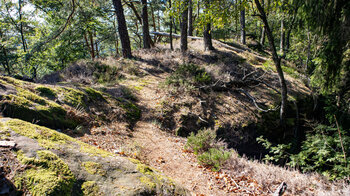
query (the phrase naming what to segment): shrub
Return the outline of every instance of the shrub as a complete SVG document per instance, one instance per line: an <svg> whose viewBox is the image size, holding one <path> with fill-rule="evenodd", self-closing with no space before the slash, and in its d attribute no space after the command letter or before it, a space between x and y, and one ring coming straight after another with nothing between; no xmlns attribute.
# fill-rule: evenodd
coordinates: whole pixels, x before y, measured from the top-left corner
<svg viewBox="0 0 350 196"><path fill-rule="evenodd" d="M192 132L188 138L187 143L185 147L187 149L192 149L195 154L202 153L207 151L212 147L214 146L216 136L215 132L212 131L208 129L203 129L205 130L200 130L196 135Z"/></svg>
<svg viewBox="0 0 350 196"><path fill-rule="evenodd" d="M201 165L210 166L212 166L214 171L218 171L223 164L230 158L231 154L229 151L226 151L222 149L212 148L210 148L209 151L203 153L198 156L198 160Z"/></svg>
<svg viewBox="0 0 350 196"><path fill-rule="evenodd" d="M350 153L350 137L346 134L349 132L340 129L342 140L340 140L338 129L331 126L322 125L319 125L306 135L306 139L302 144L300 152L294 154L290 154L291 144L279 144L274 146L267 140L261 137L257 138L258 142L263 144L262 145L270 151L270 155L266 155L264 159L268 161L281 162L287 162L287 165L297 168L304 172L316 171L326 176L331 180L343 179L350 176L350 159L348 156L345 160L343 149L342 151L342 141L345 151L346 155Z"/></svg>
<svg viewBox="0 0 350 196"><path fill-rule="evenodd" d="M168 85L183 86L188 86L202 84L209 84L212 80L212 78L209 73L206 72L205 69L201 68L197 65L193 64L181 64L171 76L166 79L166 84Z"/></svg>
<svg viewBox="0 0 350 196"><path fill-rule="evenodd" d="M345 161L344 153L342 150L341 142L339 136L338 129L328 126L320 125L315 128L313 133L307 134L306 140L303 142L301 151L297 154L291 156L291 160L288 165L295 167L299 167L302 171L306 172L311 171L316 171L328 177L332 180L345 178L350 176L350 166L349 168L350 160L349 156ZM344 147L346 156L350 151L350 137L346 135L346 131L341 131L342 140Z"/></svg>
<svg viewBox="0 0 350 196"><path fill-rule="evenodd" d="M188 138L185 148L193 150L194 154L198 155L197 159L198 159L199 164L206 166L211 166L214 171L218 171L223 164L230 158L231 154L231 152L227 151L223 146L219 144L221 142L216 140L216 133L208 129L203 129L205 130L200 130L196 135L192 132L190 136Z"/></svg>

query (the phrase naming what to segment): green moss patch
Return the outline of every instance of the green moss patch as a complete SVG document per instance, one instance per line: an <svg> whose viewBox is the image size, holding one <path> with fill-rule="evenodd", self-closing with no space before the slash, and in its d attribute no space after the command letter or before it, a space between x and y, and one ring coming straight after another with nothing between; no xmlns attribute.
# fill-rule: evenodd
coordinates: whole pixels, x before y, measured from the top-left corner
<svg viewBox="0 0 350 196"><path fill-rule="evenodd" d="M52 99L56 98L57 94L56 94L55 90L45 86L38 86L34 89L41 94L40 95L40 96L44 96L48 98Z"/></svg>
<svg viewBox="0 0 350 196"><path fill-rule="evenodd" d="M99 101L106 101L103 96L102 92L101 92L89 87L88 87L84 89L88 96L89 96L89 100L92 101L98 100Z"/></svg>
<svg viewBox="0 0 350 196"><path fill-rule="evenodd" d="M15 185L19 190L24 186L29 190L32 195L71 195L72 190L75 179L73 173L69 169L68 165L63 161L56 155L50 151L45 150L37 152L38 158L31 158L25 157L21 151L18 152L17 155L18 160L23 164L30 165L31 168L26 170L22 173L16 176Z"/></svg>
<svg viewBox="0 0 350 196"><path fill-rule="evenodd" d="M124 109L126 113L126 117L129 122L135 122L141 118L141 111L136 105L131 102L127 100L124 100L120 99L121 103L120 107L121 106Z"/></svg>
<svg viewBox="0 0 350 196"><path fill-rule="evenodd" d="M61 92L64 97L63 101L68 105L74 107L86 107L86 105L84 101L85 97L85 95L82 91L75 89L67 87L63 87L65 88L58 88L60 94Z"/></svg>
<svg viewBox="0 0 350 196"><path fill-rule="evenodd" d="M68 141L74 141L74 139L66 135L47 128L29 123L21 120L14 119L6 122L4 124L6 127L23 136L33 139L37 140L40 146L44 147L47 149L58 149L60 145L64 144Z"/></svg>
<svg viewBox="0 0 350 196"><path fill-rule="evenodd" d="M101 195L99 188L95 181L87 181L83 183L81 188L84 196L97 196Z"/></svg>
<svg viewBox="0 0 350 196"><path fill-rule="evenodd" d="M105 170L104 171L101 164L89 161L87 162L83 162L82 165L88 173L92 174L93 175L97 174L103 176L107 175Z"/></svg>

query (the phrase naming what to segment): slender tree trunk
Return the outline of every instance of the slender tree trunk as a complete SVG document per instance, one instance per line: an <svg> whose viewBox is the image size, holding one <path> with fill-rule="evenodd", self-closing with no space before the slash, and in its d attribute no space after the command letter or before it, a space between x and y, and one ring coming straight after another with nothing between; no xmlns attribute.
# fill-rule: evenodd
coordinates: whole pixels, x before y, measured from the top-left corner
<svg viewBox="0 0 350 196"><path fill-rule="evenodd" d="M210 50L214 50L214 48L212 44L211 29L211 23L209 22L206 24L205 25L203 33L204 47L204 49L205 51ZM206 0L205 3L205 7L207 13L208 9L210 9L210 0Z"/></svg>
<svg viewBox="0 0 350 196"><path fill-rule="evenodd" d="M119 36L121 41L122 47L122 54L124 58L131 58L132 56L130 44L130 41L127 28L124 14L122 5L121 0L113 0L113 4L116 12L118 23L118 28Z"/></svg>
<svg viewBox="0 0 350 196"><path fill-rule="evenodd" d="M255 3L258 10L260 14L260 18L261 18L264 24L269 43L270 46L272 51L272 57L279 77L279 81L281 86L281 99L280 118L280 122L283 127L284 124L284 120L286 111L287 99L287 87L283 72L281 66L281 59L278 55L275 47L273 35L268 23L266 15L264 10L261 6L259 0L254 0Z"/></svg>
<svg viewBox="0 0 350 196"><path fill-rule="evenodd" d="M114 36L115 34L115 42L116 56L120 55L119 54L119 48L118 37L117 33L116 20L116 15L113 21L113 26L115 31Z"/></svg>
<svg viewBox="0 0 350 196"><path fill-rule="evenodd" d="M170 49L173 50L174 50L173 45L173 39L172 35L173 25L173 18L174 17L170 16ZM171 0L169 0L169 9L171 9L172 5L172 4Z"/></svg>
<svg viewBox="0 0 350 196"><path fill-rule="evenodd" d="M150 5L152 16L153 28L155 32L157 31L155 18L154 14L154 10L152 4ZM154 42L158 41L156 39L156 35L154 38Z"/></svg>
<svg viewBox="0 0 350 196"><path fill-rule="evenodd" d="M189 0L188 13L188 34L189 36L193 36L193 9L192 0Z"/></svg>
<svg viewBox="0 0 350 196"><path fill-rule="evenodd" d="M19 8L18 10L20 22L20 31L22 43L24 53L25 52L27 51L26 41L25 40L23 28L22 13L22 0L19 0Z"/></svg>
<svg viewBox="0 0 350 196"><path fill-rule="evenodd" d="M96 54L95 52L95 57L99 58L100 57L99 54L99 50L97 36L96 31L94 31L94 37L96 38L95 43L95 48Z"/></svg>
<svg viewBox="0 0 350 196"><path fill-rule="evenodd" d="M263 46L265 42L265 27L262 27L262 31L261 35L260 44Z"/></svg>
<svg viewBox="0 0 350 196"><path fill-rule="evenodd" d="M142 4L142 22L143 38L143 46L145 49L149 49L151 47L149 38L150 38L149 30L148 17L147 4L147 0L141 0Z"/></svg>
<svg viewBox="0 0 350 196"><path fill-rule="evenodd" d="M197 13L197 17L199 20L200 12L200 1L198 0L197 3L197 11L196 9ZM200 35L199 34L199 32L197 29L196 31L196 36Z"/></svg>
<svg viewBox="0 0 350 196"><path fill-rule="evenodd" d="M186 52L188 48L187 37L187 33L188 15L188 0L186 0L184 1L183 10L181 16L181 42L180 44L181 52Z"/></svg>
<svg viewBox="0 0 350 196"><path fill-rule="evenodd" d="M241 32L241 42L242 44L246 44L246 39L245 24L245 12L244 7L242 11L241 9L240 16Z"/></svg>
<svg viewBox="0 0 350 196"><path fill-rule="evenodd" d="M284 19L282 19L281 22L281 29L280 44L280 53L283 54L284 54L285 42L285 38L284 23Z"/></svg>
<svg viewBox="0 0 350 196"><path fill-rule="evenodd" d="M94 46L93 35L90 31L89 33L90 43L90 48L91 52L90 50L91 55L91 59L94 60L95 58L95 51Z"/></svg>
<svg viewBox="0 0 350 196"><path fill-rule="evenodd" d="M174 33L177 34L177 27L175 22L175 18L172 18L173 25L174 29Z"/></svg>

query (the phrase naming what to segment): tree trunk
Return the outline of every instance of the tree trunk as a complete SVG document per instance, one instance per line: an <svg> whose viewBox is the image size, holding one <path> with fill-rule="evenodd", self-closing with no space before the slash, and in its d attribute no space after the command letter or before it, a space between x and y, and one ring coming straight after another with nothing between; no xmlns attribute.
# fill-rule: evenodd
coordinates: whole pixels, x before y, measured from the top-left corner
<svg viewBox="0 0 350 196"><path fill-rule="evenodd" d="M152 4L150 5L152 16L151 14L152 18L152 20L153 24L152 22L153 26L154 32L157 32L156 25L155 17L154 14L154 10ZM156 37L154 37L154 41L156 44L157 39L156 41Z"/></svg>
<svg viewBox="0 0 350 196"><path fill-rule="evenodd" d="M241 42L242 44L246 44L246 39L245 24L245 10L243 9L242 11L241 9L240 16L241 32Z"/></svg>
<svg viewBox="0 0 350 196"><path fill-rule="evenodd" d="M148 21L148 17L147 4L147 0L141 0L142 4L142 19L143 41L143 46L145 49L149 49L151 47L150 42L149 26Z"/></svg>
<svg viewBox="0 0 350 196"><path fill-rule="evenodd" d="M11 75L10 68L10 67L7 54L6 49L5 47L0 45L2 48L3 56L4 54L5 63L2 63L4 68L5 68L6 72L7 70L8 75Z"/></svg>
<svg viewBox="0 0 350 196"><path fill-rule="evenodd" d="M27 50L26 43L24 35L23 27L22 14L21 9L22 11L22 0L19 0L19 8L18 10L20 22L20 31L23 48L23 51L26 52Z"/></svg>
<svg viewBox="0 0 350 196"><path fill-rule="evenodd" d="M173 50L174 50L173 45L172 29L173 27L173 18L174 17L170 16L170 49ZM169 9L171 9L172 5L172 4L171 0L169 0Z"/></svg>
<svg viewBox="0 0 350 196"><path fill-rule="evenodd" d="M189 36L193 36L193 11L192 0L189 0L188 13L188 34Z"/></svg>
<svg viewBox="0 0 350 196"><path fill-rule="evenodd" d="M119 45L118 40L117 30L115 29L117 29L116 24L116 16L113 21L113 26L115 31L114 36L115 34L115 42L116 56L120 55L119 54L119 47L118 49Z"/></svg>
<svg viewBox="0 0 350 196"><path fill-rule="evenodd" d="M95 58L95 53L94 46L93 35L90 31L89 33L90 43L90 48L91 52L90 50L91 58L93 61Z"/></svg>
<svg viewBox="0 0 350 196"><path fill-rule="evenodd" d="M212 39L210 31L211 31L211 23L207 23L205 26L203 33L204 45L204 49L205 51L210 50L214 50L214 48L212 44Z"/></svg>
<svg viewBox="0 0 350 196"><path fill-rule="evenodd" d="M261 45L263 46L265 42L265 27L262 27L261 37L260 42Z"/></svg>
<svg viewBox="0 0 350 196"><path fill-rule="evenodd" d="M270 47L271 47L272 55L273 60L277 71L281 88L281 99L280 118L280 122L283 127L284 124L284 119L286 111L287 99L287 87L283 72L281 66L281 59L278 55L275 47L273 35L268 23L266 15L264 10L261 6L259 0L254 0L255 3L257 8L260 13L260 17L262 20L264 24Z"/></svg>
<svg viewBox="0 0 350 196"><path fill-rule="evenodd" d="M181 42L180 44L181 52L186 52L188 48L187 37L187 33L188 15L188 0L186 0L184 1L183 10L181 16Z"/></svg>
<svg viewBox="0 0 350 196"><path fill-rule="evenodd" d="M97 38L96 31L94 31L94 36L96 39L95 44L95 48L96 54L95 52L95 57L99 58L100 57L99 54L98 42Z"/></svg>
<svg viewBox="0 0 350 196"><path fill-rule="evenodd" d="M206 25L205 23L203 34L204 45L204 49L205 51L210 50L214 50L214 48L212 44L211 29L211 24L209 21ZM205 2L205 6L206 12L209 8L210 10L210 2L211 1L207 0Z"/></svg>
<svg viewBox="0 0 350 196"><path fill-rule="evenodd" d="M121 41L122 47L122 54L124 58L131 58L132 56L130 44L130 41L127 28L124 14L122 5L121 0L113 0L113 3L117 17L118 23L118 28L119 36Z"/></svg>
<svg viewBox="0 0 350 196"><path fill-rule="evenodd" d="M280 53L283 54L284 54L285 42L285 38L284 23L284 19L282 19L281 22L281 27L280 31L281 29L280 44Z"/></svg>

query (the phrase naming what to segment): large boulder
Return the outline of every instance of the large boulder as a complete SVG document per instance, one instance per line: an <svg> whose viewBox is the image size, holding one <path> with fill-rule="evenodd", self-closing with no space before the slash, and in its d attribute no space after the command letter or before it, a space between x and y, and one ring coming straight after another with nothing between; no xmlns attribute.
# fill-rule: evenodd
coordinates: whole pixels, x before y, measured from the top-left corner
<svg viewBox="0 0 350 196"><path fill-rule="evenodd" d="M14 141L17 145L13 151L16 155L18 162L23 166L22 169L17 171L13 183L18 190L26 190L33 195L189 195L188 191L177 185L169 178L165 176L158 171L136 160L114 154L91 146L57 131L21 120L8 118L0 118L0 135L2 140Z"/></svg>

